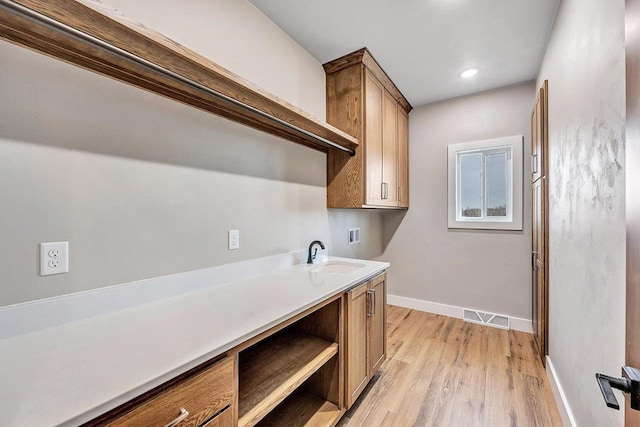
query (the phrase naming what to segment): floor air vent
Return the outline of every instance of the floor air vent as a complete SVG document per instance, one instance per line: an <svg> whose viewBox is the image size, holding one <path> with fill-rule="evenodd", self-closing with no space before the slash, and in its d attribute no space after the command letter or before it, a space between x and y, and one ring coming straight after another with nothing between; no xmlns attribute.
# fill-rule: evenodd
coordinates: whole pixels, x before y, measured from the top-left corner
<svg viewBox="0 0 640 427"><path fill-rule="evenodd" d="M468 309L463 309L463 319L466 321L495 327L503 329L509 329L509 317L504 315L495 314L489 313Z"/></svg>

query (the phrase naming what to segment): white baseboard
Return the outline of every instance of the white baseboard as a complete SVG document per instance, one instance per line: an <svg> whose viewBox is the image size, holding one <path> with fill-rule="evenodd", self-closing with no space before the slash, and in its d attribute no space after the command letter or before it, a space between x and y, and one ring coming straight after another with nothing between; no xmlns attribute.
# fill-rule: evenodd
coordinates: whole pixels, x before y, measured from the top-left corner
<svg viewBox="0 0 640 427"><path fill-rule="evenodd" d="M532 319L526 319L514 317L510 317L510 329L511 329L532 334L533 333L532 324Z"/></svg>
<svg viewBox="0 0 640 427"><path fill-rule="evenodd" d="M546 357L546 371L559 412L564 426L576 427L577 425L567 399L552 362L548 354Z"/></svg>
<svg viewBox="0 0 640 427"><path fill-rule="evenodd" d="M461 307L421 300L393 295L387 295L387 303L393 305L450 317L462 319L463 317L463 308ZM532 333L531 319L524 319L510 316L509 319L510 329L516 330L528 333Z"/></svg>

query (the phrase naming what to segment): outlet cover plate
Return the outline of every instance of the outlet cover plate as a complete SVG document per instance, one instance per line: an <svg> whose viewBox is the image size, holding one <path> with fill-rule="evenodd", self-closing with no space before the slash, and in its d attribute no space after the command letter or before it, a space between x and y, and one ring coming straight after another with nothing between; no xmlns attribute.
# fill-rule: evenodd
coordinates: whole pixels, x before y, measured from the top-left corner
<svg viewBox="0 0 640 427"><path fill-rule="evenodd" d="M64 241L60 242L56 242L40 243L40 276L44 276L67 273L69 272L69 241Z"/></svg>
<svg viewBox="0 0 640 427"><path fill-rule="evenodd" d="M360 229L359 227L357 228L353 228L348 230L348 244L350 245L355 244L360 242Z"/></svg>
<svg viewBox="0 0 640 427"><path fill-rule="evenodd" d="M231 250L235 250L240 248L240 239L239 230L229 230L228 233L228 249Z"/></svg>

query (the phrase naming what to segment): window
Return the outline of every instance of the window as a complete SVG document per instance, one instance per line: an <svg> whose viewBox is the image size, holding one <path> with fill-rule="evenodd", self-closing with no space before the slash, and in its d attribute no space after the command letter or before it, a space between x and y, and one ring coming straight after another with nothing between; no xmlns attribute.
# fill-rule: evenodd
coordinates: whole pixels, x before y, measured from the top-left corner
<svg viewBox="0 0 640 427"><path fill-rule="evenodd" d="M457 152L456 201L456 220L494 221L507 222L511 220L512 213L510 191L512 183L512 170L511 165L512 155L510 145L485 149L462 151Z"/></svg>
<svg viewBox="0 0 640 427"><path fill-rule="evenodd" d="M522 152L523 136L510 137L448 145L449 208L448 228L489 229L522 230Z"/></svg>

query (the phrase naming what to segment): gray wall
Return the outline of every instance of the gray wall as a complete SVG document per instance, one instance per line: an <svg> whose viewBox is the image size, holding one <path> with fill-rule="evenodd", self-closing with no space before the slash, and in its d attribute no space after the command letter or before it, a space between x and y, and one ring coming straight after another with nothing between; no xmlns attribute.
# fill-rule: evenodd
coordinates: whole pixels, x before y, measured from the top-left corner
<svg viewBox="0 0 640 427"><path fill-rule="evenodd" d="M9 44L0 41L0 206L0 272L0 306L304 248L316 237L326 242L333 254L372 258L382 253L381 216L376 212L326 210L326 154L291 143ZM221 65L315 115L324 119L325 97L324 71L319 63L248 2L235 0L192 1L187 8L169 0L157 1L112 0L113 7L205 55ZM70 274L38 277L38 242L70 240ZM237 251L226 251L227 229L241 229L241 248ZM347 227L362 227L362 243L347 247Z"/></svg>
<svg viewBox="0 0 640 427"><path fill-rule="evenodd" d="M625 328L625 267L624 144L623 139L625 87L624 48L624 1L566 0L561 3L540 72L538 85L545 79L549 79L550 226L550 356L578 424L585 426L605 426L622 425L623 413L606 408L594 379L595 371L618 375L624 360Z"/></svg>
<svg viewBox="0 0 640 427"><path fill-rule="evenodd" d="M384 236L385 248L382 258L391 262L389 294L451 305L473 308L527 319L531 319L530 238L530 192L524 187L524 230L516 232L494 231L447 230L447 144L457 143L515 135L525 135L524 153L530 152L530 112L534 101L535 89L533 82L428 105L414 109L410 115L410 209L407 213L385 212ZM529 163L524 161L525 183L530 175Z"/></svg>

